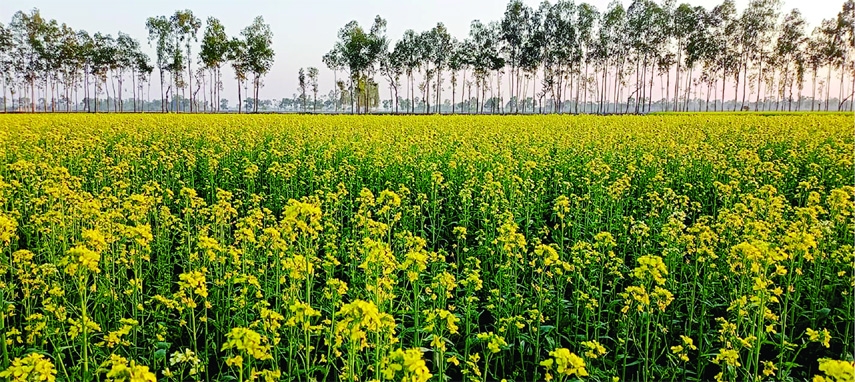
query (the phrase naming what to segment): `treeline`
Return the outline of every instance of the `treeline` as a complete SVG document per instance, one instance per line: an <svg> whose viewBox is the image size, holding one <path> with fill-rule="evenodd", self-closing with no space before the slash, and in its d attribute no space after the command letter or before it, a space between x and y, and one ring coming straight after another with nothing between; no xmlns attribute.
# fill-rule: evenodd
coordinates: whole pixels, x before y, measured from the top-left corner
<svg viewBox="0 0 855 382"><path fill-rule="evenodd" d="M226 64L230 65L237 80L240 99L240 88L251 85L255 100L264 76L273 64L272 31L260 15L236 37L229 37L218 19L209 17L201 37L200 51L195 55L193 49L199 40L202 23L190 10L177 11L172 15L147 18L148 42L156 51L155 63L141 49L139 41L120 31L116 37L98 32L94 34L43 18L38 9L16 12L7 26L0 23L0 79L3 89L3 110L35 111L38 99L44 111L79 111L81 105L85 111L147 111L143 97L150 99L153 70L159 71L160 111L186 111L191 112L218 111L221 105L219 93L222 88L221 70ZM122 93L128 80L132 82L130 99L125 98ZM130 108L123 103L127 100L133 104Z"/></svg>
<svg viewBox="0 0 855 382"><path fill-rule="evenodd" d="M16 12L7 26L0 23L0 78L3 88L3 110L43 111L151 111L152 72L158 71L157 98L160 112L215 112L229 107L223 96L223 68L231 69L238 86L237 111L260 111L351 112L466 113L644 113L652 111L811 110L855 110L855 0L846 0L839 12L811 29L797 8L783 13L780 0L753 0L739 13L732 0L728 0L710 9L667 1L634 0L627 8L615 0L602 11L589 4L563 0L541 3L536 9L514 0L510 1L501 20L489 22L473 21L468 36L462 39L452 36L441 22L426 32L407 31L395 42L386 35L386 21L378 15L367 30L354 20L339 30L337 43L321 60L333 73L334 88L327 95L320 95L319 71L313 67L299 69L297 94L280 100L258 100L264 77L270 71L274 58L271 27L259 16L236 36L229 36L219 19L209 17L204 24L188 10L147 18L148 44L156 53L154 60L142 52L139 42L125 34L88 33L42 17L38 10Z"/></svg>
<svg viewBox="0 0 855 382"><path fill-rule="evenodd" d="M810 110L829 109L829 105L852 108L855 80L855 1L847 0L835 17L824 20L809 33L807 23L797 8L782 14L780 0L754 0L739 14L732 0L727 0L711 9L668 0L658 3L648 0L635 0L625 9L620 1L612 1L603 12L589 4L562 0L552 3L545 1L535 10L518 0L511 0L501 20L490 22L472 21L469 35L461 41L450 35L442 23L424 32L408 30L393 44L385 35L386 21L378 16L368 31L353 21L339 30L339 40L322 61L335 72L346 72L355 110L370 110L359 106L359 94L380 75L389 83L390 100L395 100L395 112L405 100L412 114L421 102L427 112L445 112L440 102L446 78L450 81L451 111L482 112L637 113L664 111L719 110L800 110L808 99ZM832 74L839 79L837 98L832 102ZM843 92L847 75L852 82L848 92ZM733 99L725 99L729 88ZM654 90L658 91L658 101L654 100ZM457 103L458 91L463 102Z"/></svg>

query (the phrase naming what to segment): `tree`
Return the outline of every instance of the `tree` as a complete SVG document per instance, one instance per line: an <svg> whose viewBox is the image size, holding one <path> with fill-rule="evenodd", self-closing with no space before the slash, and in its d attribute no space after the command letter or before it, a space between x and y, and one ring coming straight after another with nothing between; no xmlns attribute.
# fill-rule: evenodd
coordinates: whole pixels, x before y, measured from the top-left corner
<svg viewBox="0 0 855 382"><path fill-rule="evenodd" d="M311 87L313 95L313 112L317 111L316 110L317 102L317 98L319 90L318 83L318 78L319 72L316 67L308 67L308 75L309 84Z"/></svg>
<svg viewBox="0 0 855 382"><path fill-rule="evenodd" d="M722 85L721 92L722 111L725 111L725 94L727 85L727 81L732 75L737 82L739 75L739 57L740 53L738 44L732 44L734 40L730 37L738 28L738 21L736 18L736 9L733 0L724 0L722 3L714 7L709 13L709 17L711 21L711 25L708 29L710 36L713 51L709 53L714 57L715 65L715 69L721 73L720 77ZM736 91L738 88L738 84L734 86L734 108L736 103Z"/></svg>
<svg viewBox="0 0 855 382"><path fill-rule="evenodd" d="M827 19L822 21L821 25L818 27L816 35L817 60L826 68L826 78L824 82L825 90L825 110L829 111L830 86L831 74L835 66L842 66L841 62L844 56L842 34L838 28L840 25L836 19ZM814 80L814 87L816 86Z"/></svg>
<svg viewBox="0 0 855 382"><path fill-rule="evenodd" d="M446 69L453 50L453 40L443 23L438 23L436 26L426 33L422 41L424 55L424 59L434 65L433 69L436 73L435 92L435 96L436 113L440 112L441 100L442 72ZM426 78L426 84L430 79Z"/></svg>
<svg viewBox="0 0 855 382"><path fill-rule="evenodd" d="M94 47L94 42L91 36L85 31L82 30L77 32L77 45L78 47L76 55L77 59L80 63L83 76L84 99L87 112L92 112L89 100L89 76L92 63Z"/></svg>
<svg viewBox="0 0 855 382"><path fill-rule="evenodd" d="M13 83L14 79L13 73L13 69L12 53L15 47L11 31L0 22L0 80L3 84L2 88L3 108L4 113L7 112L7 101L6 92L7 88L10 84L14 87Z"/></svg>
<svg viewBox="0 0 855 382"><path fill-rule="evenodd" d="M560 1L555 4L544 9L543 22L544 44L544 75L542 83L543 91L550 93L553 101L553 110L559 113L563 111L563 98L566 86L565 82L569 77L574 66L578 61L576 54L577 32L574 20L576 9L573 3L566 1Z"/></svg>
<svg viewBox="0 0 855 382"><path fill-rule="evenodd" d="M262 77L268 73L272 66L275 54L272 48L272 41L273 35L269 25L265 23L262 16L257 16L251 25L244 29L241 33L245 40L248 70L253 76L254 98L258 99L261 82ZM254 111L257 112L258 103L254 102Z"/></svg>
<svg viewBox="0 0 855 382"><path fill-rule="evenodd" d="M212 100L216 99L220 99L220 92L222 88L221 70L222 66L227 60L229 49L229 39L224 27L218 19L210 16L207 20L205 29L202 40L200 54L200 60L206 69L211 70L213 78L211 82L212 92ZM220 110L219 103L216 111Z"/></svg>
<svg viewBox="0 0 855 382"><path fill-rule="evenodd" d="M188 86L190 89L190 112L193 112L192 71L192 55L191 51L192 43L197 41L197 35L198 31L201 27L201 20L193 15L192 11L188 10L176 11L170 19L172 26L173 34L176 40L175 49L177 50L180 43L184 43L184 47L186 52L188 80Z"/></svg>
<svg viewBox="0 0 855 382"><path fill-rule="evenodd" d="M411 29L405 31L401 39L395 45L393 55L398 61L407 76L408 92L410 96L410 100L409 104L411 113L415 113L414 90L414 80L413 76L414 72L420 65L419 48L419 36Z"/></svg>
<svg viewBox="0 0 855 382"><path fill-rule="evenodd" d="M456 39L452 39L451 45L451 49L448 66L451 76L451 84L452 96L450 104L452 114L455 114L456 98L456 92L458 84L458 72L464 70L466 58L461 45ZM397 111L397 103L396 105L396 113Z"/></svg>
<svg viewBox="0 0 855 382"><path fill-rule="evenodd" d="M684 103L683 110L688 112L691 96L691 86L698 83L694 81L695 66L703 60L711 34L709 31L709 21L708 12L702 7L698 6L693 8L694 27L688 35L684 55L684 66L687 68L684 95Z"/></svg>
<svg viewBox="0 0 855 382"><path fill-rule="evenodd" d="M140 43L125 33L119 32L116 42L114 63L117 70L116 77L118 84L118 91L117 96L120 110L124 110L122 91L125 71L130 69L132 81L135 81L136 61L137 55L140 50ZM132 88L135 89L135 84Z"/></svg>
<svg viewBox="0 0 855 382"><path fill-rule="evenodd" d="M395 44L395 50L390 51L387 47L381 54L379 62L380 70L381 75L385 77L390 87L390 96L391 96L395 106L395 113L398 113L398 95L400 84L400 76L403 74L405 55L402 51L398 50L400 44Z"/></svg>
<svg viewBox="0 0 855 382"><path fill-rule="evenodd" d="M134 60L136 71L138 78L138 86L140 97L142 94L143 84L148 83L150 84L150 76L154 69L151 64L149 56L139 51L135 55ZM134 102L135 106L134 111L136 111L136 99Z"/></svg>
<svg viewBox="0 0 855 382"><path fill-rule="evenodd" d="M298 86L300 93L300 103L302 106L302 111L305 112L307 108L306 105L307 95L306 97L307 81L305 70L301 67L298 72Z"/></svg>
<svg viewBox="0 0 855 382"><path fill-rule="evenodd" d="M471 22L470 30L470 34L472 53L472 63L473 69L476 79L476 86L480 92L480 98L476 95L476 105L480 106L480 112L482 112L486 102L487 78L492 71L497 71L504 66L504 61L500 55L500 50L499 41L496 37L497 33L497 24L485 25L478 20Z"/></svg>
<svg viewBox="0 0 855 382"><path fill-rule="evenodd" d="M16 48L15 53L15 71L22 74L23 80L30 86L30 106L31 112L35 112L35 83L38 78L38 72L43 68L43 63L40 59L45 49L43 44L42 33L45 21L41 16L38 10L33 9L29 14L19 11L14 14L9 25L13 43Z"/></svg>
<svg viewBox="0 0 855 382"><path fill-rule="evenodd" d="M837 16L837 28L838 36L837 40L841 42L840 57L837 62L839 70L840 79L839 88L840 92L838 106L838 111L842 110L847 100L850 102L850 109L855 110L855 0L846 0ZM852 87L848 95L844 98L844 79L846 75L846 65L849 65L850 76L852 77Z"/></svg>
<svg viewBox="0 0 855 382"><path fill-rule="evenodd" d="M532 10L520 0L511 0L508 4L500 24L501 37L504 43L506 60L511 67L509 82L511 95L519 99L519 90L520 86L519 71L524 47L530 37L531 30L529 26ZM518 105L514 102L514 112L518 112Z"/></svg>
<svg viewBox="0 0 855 382"><path fill-rule="evenodd" d="M696 15L694 10L688 3L682 3L676 9L673 16L673 25L672 34L676 40L676 70L674 86L674 111L680 111L680 106L679 97L681 90L680 86L681 82L680 72L684 64L685 58L684 58L688 43L688 39L696 22Z"/></svg>
<svg viewBox="0 0 855 382"><path fill-rule="evenodd" d="M577 67L577 72L583 75L577 83L576 105L574 109L578 113L579 94L580 90L584 91L583 96L583 105L587 103L588 85L592 80L588 77L589 66L593 58L595 29L601 16L594 6L586 3L581 3L577 10L578 38L576 43L578 51L577 55L584 63L584 73ZM651 54L655 52L654 46L660 39L655 36L656 27L654 26L647 30L654 32L653 36L649 36L651 40ZM654 12L659 8L654 6L653 10ZM651 17L653 22L656 17ZM652 83L652 74L651 76L651 85Z"/></svg>
<svg viewBox="0 0 855 382"><path fill-rule="evenodd" d="M161 111L166 113L167 109L166 98L164 90L164 70L168 68L169 58L174 48L172 45L172 25L165 16L160 16L156 17L151 17L147 19L146 26L149 36L148 40L150 45L154 42L156 51L156 64L159 72L161 93Z"/></svg>
<svg viewBox="0 0 855 382"><path fill-rule="evenodd" d="M781 85L779 90L778 99L780 100L786 97L785 92L789 89L788 106L789 111L792 107L792 91L795 80L795 72L800 55L804 48L805 40L805 27L806 23L800 12L796 9L792 9L784 18L775 46L774 53L780 66L781 76Z"/></svg>
<svg viewBox="0 0 855 382"><path fill-rule="evenodd" d="M751 0L739 19L740 27L739 35L743 54L742 60L743 82L742 106L744 109L747 92L748 78L748 64L757 65L757 98L755 106L755 111L759 103L761 82L763 77L763 64L768 54L767 47L771 40L771 33L775 28L780 4L780 0Z"/></svg>
<svg viewBox="0 0 855 382"><path fill-rule="evenodd" d="M340 105L340 98L337 75L339 70L344 70L346 65L339 49L334 48L323 56L322 61L329 69L333 71L334 76L333 100L334 109L337 113Z"/></svg>
<svg viewBox="0 0 855 382"><path fill-rule="evenodd" d="M247 53L247 48L246 44L243 40L233 37L229 44L229 50L227 56L232 68L237 81L238 95L238 113L240 114L242 105L243 105L241 97L241 84L246 81L249 68L249 57Z"/></svg>
<svg viewBox="0 0 855 382"><path fill-rule="evenodd" d="M339 40L334 48L341 57L350 73L351 94L353 94L355 85L361 96L360 103L364 104L366 114L370 107L370 93L375 67L380 58L382 53L387 47L387 41L385 35L386 21L378 15L375 19L370 31L366 32L355 20L346 24L338 33ZM352 107L352 111L358 112L358 105Z"/></svg>
<svg viewBox="0 0 855 382"><path fill-rule="evenodd" d="M105 35L98 32L93 35L92 65L91 66L92 73L95 80L95 112L98 112L98 96L102 90L109 92L106 84L108 72L115 64L116 48L115 41L111 35ZM110 110L108 102L106 111ZM109 93L107 93L107 100L109 101Z"/></svg>

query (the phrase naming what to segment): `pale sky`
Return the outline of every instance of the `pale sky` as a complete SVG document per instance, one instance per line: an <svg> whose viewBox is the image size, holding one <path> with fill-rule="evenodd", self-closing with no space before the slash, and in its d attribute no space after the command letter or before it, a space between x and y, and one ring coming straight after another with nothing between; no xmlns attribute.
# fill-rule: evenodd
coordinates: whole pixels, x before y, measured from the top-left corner
<svg viewBox="0 0 855 382"><path fill-rule="evenodd" d="M161 15L169 16L179 9L189 9L204 22L199 33L200 40L205 21L210 15L220 19L230 36L235 36L258 15L262 15L273 31L275 62L259 94L262 99L289 97L297 91L297 72L300 67L316 66L320 69L321 94L326 94L333 88L333 74L321 63L321 57L330 50L337 39L337 31L350 20L356 20L367 29L378 14L387 20L387 35L394 43L407 28L420 32L443 22L453 36L461 39L468 35L470 22L476 18L484 22L500 19L507 4L506 0L443 0L419 1L365 0L361 1L335 0L294 1L290 0L247 0L241 1L207 0L173 1L159 0L77 0L0 0L0 22L6 25L16 11L38 8L44 17L64 23L77 30L83 29L92 34L97 31L114 35L121 31L139 40L145 51L154 60L154 49L148 45L145 23L147 17ZM834 17L841 8L844 0L784 0L781 14L798 7L809 24L807 33L824 18ZM223 96L233 104L237 98L236 85L229 70L225 70ZM687 0L692 5L701 5L709 9L722 1L718 0ZM607 8L608 0L588 0L602 12ZM381 98L388 98L388 91L384 81L377 77L381 85ZM158 98L156 71L151 92L152 98ZM735 0L739 12L749 0ZM523 0L535 9L540 0ZM623 0L626 7L631 0ZM449 81L443 82L447 90Z"/></svg>

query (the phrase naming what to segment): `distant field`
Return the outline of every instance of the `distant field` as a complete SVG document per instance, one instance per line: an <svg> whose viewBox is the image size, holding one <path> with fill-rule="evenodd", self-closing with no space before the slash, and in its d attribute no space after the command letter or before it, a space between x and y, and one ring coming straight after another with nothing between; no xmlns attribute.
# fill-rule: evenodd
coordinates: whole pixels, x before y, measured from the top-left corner
<svg viewBox="0 0 855 382"><path fill-rule="evenodd" d="M113 380L241 380L551 380L787 380L840 375L850 369L855 326L853 116L846 114L733 113L642 116L407 116L193 115L0 115L0 252L2 376L14 379L16 370L35 366L62 381Z"/></svg>

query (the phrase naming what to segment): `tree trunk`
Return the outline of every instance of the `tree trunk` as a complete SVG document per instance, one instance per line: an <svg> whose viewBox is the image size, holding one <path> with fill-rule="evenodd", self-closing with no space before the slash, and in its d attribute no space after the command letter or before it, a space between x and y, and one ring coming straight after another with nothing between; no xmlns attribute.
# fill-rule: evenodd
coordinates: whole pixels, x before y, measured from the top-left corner
<svg viewBox="0 0 855 382"><path fill-rule="evenodd" d="M838 107L838 111L840 111L842 107L844 102L843 95L843 90L845 75L845 67L843 63L841 61L840 70L840 81L839 86Z"/></svg>
<svg viewBox="0 0 855 382"><path fill-rule="evenodd" d="M855 62L852 63L853 69L852 84L852 88L850 92L850 111L855 111Z"/></svg>
<svg viewBox="0 0 855 382"><path fill-rule="evenodd" d="M188 82L189 104L189 112L192 113L193 111L193 98L192 83L192 79L193 79L191 66L192 62L189 46L189 38L188 43L187 55L188 61L187 60L188 76Z"/></svg>
<svg viewBox="0 0 855 382"><path fill-rule="evenodd" d="M647 96L648 103L647 108L647 113L651 113L652 103L652 95L654 76L654 69L652 66L650 72L649 86ZM661 76L660 78L660 84L661 82Z"/></svg>
<svg viewBox="0 0 855 382"><path fill-rule="evenodd" d="M760 97L762 85L763 76L764 72L763 71L763 58L761 55L758 72L758 83L756 99L755 104L755 112L758 111L759 106L760 102Z"/></svg>
<svg viewBox="0 0 855 382"><path fill-rule="evenodd" d="M826 95L825 102L825 111L829 110L830 88L830 80L832 69L830 65L829 65L827 73L827 78L825 84Z"/></svg>
<svg viewBox="0 0 855 382"><path fill-rule="evenodd" d="M665 103L663 106L663 110L667 112L669 107L670 99L670 68L668 68L666 72L665 81L666 81L665 92L665 98L664 96Z"/></svg>
<svg viewBox="0 0 855 382"><path fill-rule="evenodd" d="M678 40L677 49L676 71L675 78L675 91L674 112L678 111L679 100L680 70L681 63L682 45L682 39Z"/></svg>
<svg viewBox="0 0 855 382"><path fill-rule="evenodd" d="M451 102L452 106L451 114L453 115L455 114L456 104L456 73L452 72L452 98Z"/></svg>
<svg viewBox="0 0 855 382"><path fill-rule="evenodd" d="M740 73L737 71L734 78L735 79L734 88L734 102L733 111L736 111L739 104L738 101L738 93L740 77Z"/></svg>
<svg viewBox="0 0 855 382"><path fill-rule="evenodd" d="M441 114L441 73L442 73L439 67L437 67L437 71L436 94L436 110L438 114Z"/></svg>
<svg viewBox="0 0 855 382"><path fill-rule="evenodd" d="M745 104L747 92L748 77L748 66L747 61L748 63L747 57L744 61L743 70L744 81L743 82L743 89L741 109L745 109Z"/></svg>
<svg viewBox="0 0 855 382"><path fill-rule="evenodd" d="M693 65L691 68L687 68L687 80L686 87L684 111L688 111L689 109L689 105L690 101L689 100L690 92L692 84L694 67Z"/></svg>
<svg viewBox="0 0 855 382"><path fill-rule="evenodd" d="M137 94L136 82L136 78L135 71L132 71L132 83L133 93L132 91L133 112L136 113L137 111L137 98L136 94Z"/></svg>
<svg viewBox="0 0 855 382"><path fill-rule="evenodd" d="M816 85L817 73L818 69L814 68L813 72L812 81L812 88L811 107L811 111L813 112L815 108L816 102Z"/></svg>

